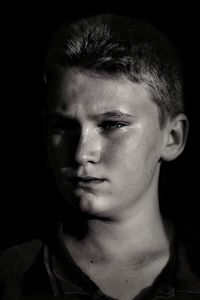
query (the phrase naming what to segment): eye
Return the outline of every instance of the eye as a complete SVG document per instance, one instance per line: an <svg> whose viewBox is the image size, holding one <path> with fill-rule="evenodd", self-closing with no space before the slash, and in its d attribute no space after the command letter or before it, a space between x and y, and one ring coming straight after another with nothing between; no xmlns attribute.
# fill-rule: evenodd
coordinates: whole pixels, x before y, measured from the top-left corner
<svg viewBox="0 0 200 300"><path fill-rule="evenodd" d="M51 133L56 134L60 134L60 135L68 133L69 134L71 134L75 132L79 131L79 127L77 123L73 121L63 121L58 120L56 121L51 121L49 124L49 129Z"/></svg>
<svg viewBox="0 0 200 300"><path fill-rule="evenodd" d="M98 125L98 127L99 127L104 131L111 131L119 129L125 126L126 124L122 122L116 121L105 121Z"/></svg>

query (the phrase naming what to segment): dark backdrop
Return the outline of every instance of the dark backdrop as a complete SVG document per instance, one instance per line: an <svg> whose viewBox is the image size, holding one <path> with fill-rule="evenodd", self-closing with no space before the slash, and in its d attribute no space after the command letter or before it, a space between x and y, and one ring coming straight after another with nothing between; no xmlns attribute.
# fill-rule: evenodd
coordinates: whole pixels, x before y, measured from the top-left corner
<svg viewBox="0 0 200 300"><path fill-rule="evenodd" d="M44 101L44 89L42 81L42 69L45 50L51 31L58 23L66 18L71 19L98 13L110 12L125 15L130 14L134 16L146 19L157 26L166 33L179 50L185 64L186 97L188 116L190 120L190 133L187 147L183 155L177 160L168 164L167 168L163 165L163 174L161 178L161 193L166 209L176 221L180 219L186 228L188 223L192 223L196 229L199 225L198 216L199 152L199 120L200 116L199 103L199 55L200 51L199 40L199 28L200 22L197 14L198 10L196 6L180 4L181 6L170 3L148 6L143 1L142 5L127 2L120 3L113 8L111 4L97 3L72 4L56 1L50 4L46 3L40 4L29 3L25 4L9 4L1 10L3 23L2 27L3 31L1 38L1 79L2 83L1 94L1 127L2 131L1 142L1 184L0 225L0 248L4 248L30 239L38 235L46 223L54 217L54 211L56 204L50 199L43 199L43 183L45 179L45 165L46 155L44 149L42 118L42 112Z"/></svg>

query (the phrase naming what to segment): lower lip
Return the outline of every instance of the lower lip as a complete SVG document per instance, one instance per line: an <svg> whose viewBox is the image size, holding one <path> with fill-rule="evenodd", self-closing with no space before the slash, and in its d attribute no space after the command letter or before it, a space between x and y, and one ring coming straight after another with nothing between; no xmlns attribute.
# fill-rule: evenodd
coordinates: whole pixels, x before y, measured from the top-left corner
<svg viewBox="0 0 200 300"><path fill-rule="evenodd" d="M81 180L76 182L68 181L65 182L74 186L74 187L87 188L91 188L97 186L98 186L104 182L105 180L94 179L94 180L85 181L81 181Z"/></svg>

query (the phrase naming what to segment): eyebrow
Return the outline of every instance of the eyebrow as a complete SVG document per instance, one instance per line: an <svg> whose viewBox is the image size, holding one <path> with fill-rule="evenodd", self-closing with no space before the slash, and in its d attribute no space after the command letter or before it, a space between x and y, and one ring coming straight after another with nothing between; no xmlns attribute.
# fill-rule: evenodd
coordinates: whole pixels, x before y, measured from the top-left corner
<svg viewBox="0 0 200 300"><path fill-rule="evenodd" d="M132 118L133 116L133 115L126 113L123 112L118 110L114 110L106 112L105 112L98 115L96 116L99 117L125 117Z"/></svg>
<svg viewBox="0 0 200 300"><path fill-rule="evenodd" d="M113 110L105 112L99 114L95 114L91 116L91 119L106 118L120 118L124 117L129 118L133 118L134 116L130 114L122 112L123 111L117 110ZM63 114L59 112L48 112L47 114L48 118L69 119L75 119L72 116Z"/></svg>

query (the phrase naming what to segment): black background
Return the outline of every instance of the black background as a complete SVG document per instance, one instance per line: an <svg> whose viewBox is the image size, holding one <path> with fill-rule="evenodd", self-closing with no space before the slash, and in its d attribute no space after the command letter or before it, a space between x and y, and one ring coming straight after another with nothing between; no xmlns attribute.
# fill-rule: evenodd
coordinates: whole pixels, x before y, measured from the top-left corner
<svg viewBox="0 0 200 300"><path fill-rule="evenodd" d="M42 79L42 70L45 51L52 29L65 19L75 19L81 16L86 16L94 14L107 12L134 16L149 20L153 24L159 27L172 41L178 49L185 63L185 78L186 86L185 91L187 112L190 122L190 134L185 152L175 161L169 163L167 168L163 167L163 174L161 178L162 196L171 214L175 220L180 220L185 224L192 223L195 227L199 227L199 197L198 193L199 187L199 121L200 117L199 102L199 77L200 68L199 59L200 55L199 36L200 21L198 15L197 5L160 1L160 4L149 5L123 1L117 4L101 3L73 3L57 1L39 4L29 1L25 4L14 4L7 2L6 7L1 7L2 32L1 37L1 133L1 180L0 225L0 248L4 248L30 239L38 235L44 223L53 217L54 208L58 203L50 203L47 209L48 199L43 200L41 196L43 188L45 161L46 157L44 149L42 118L42 112L45 94Z"/></svg>

